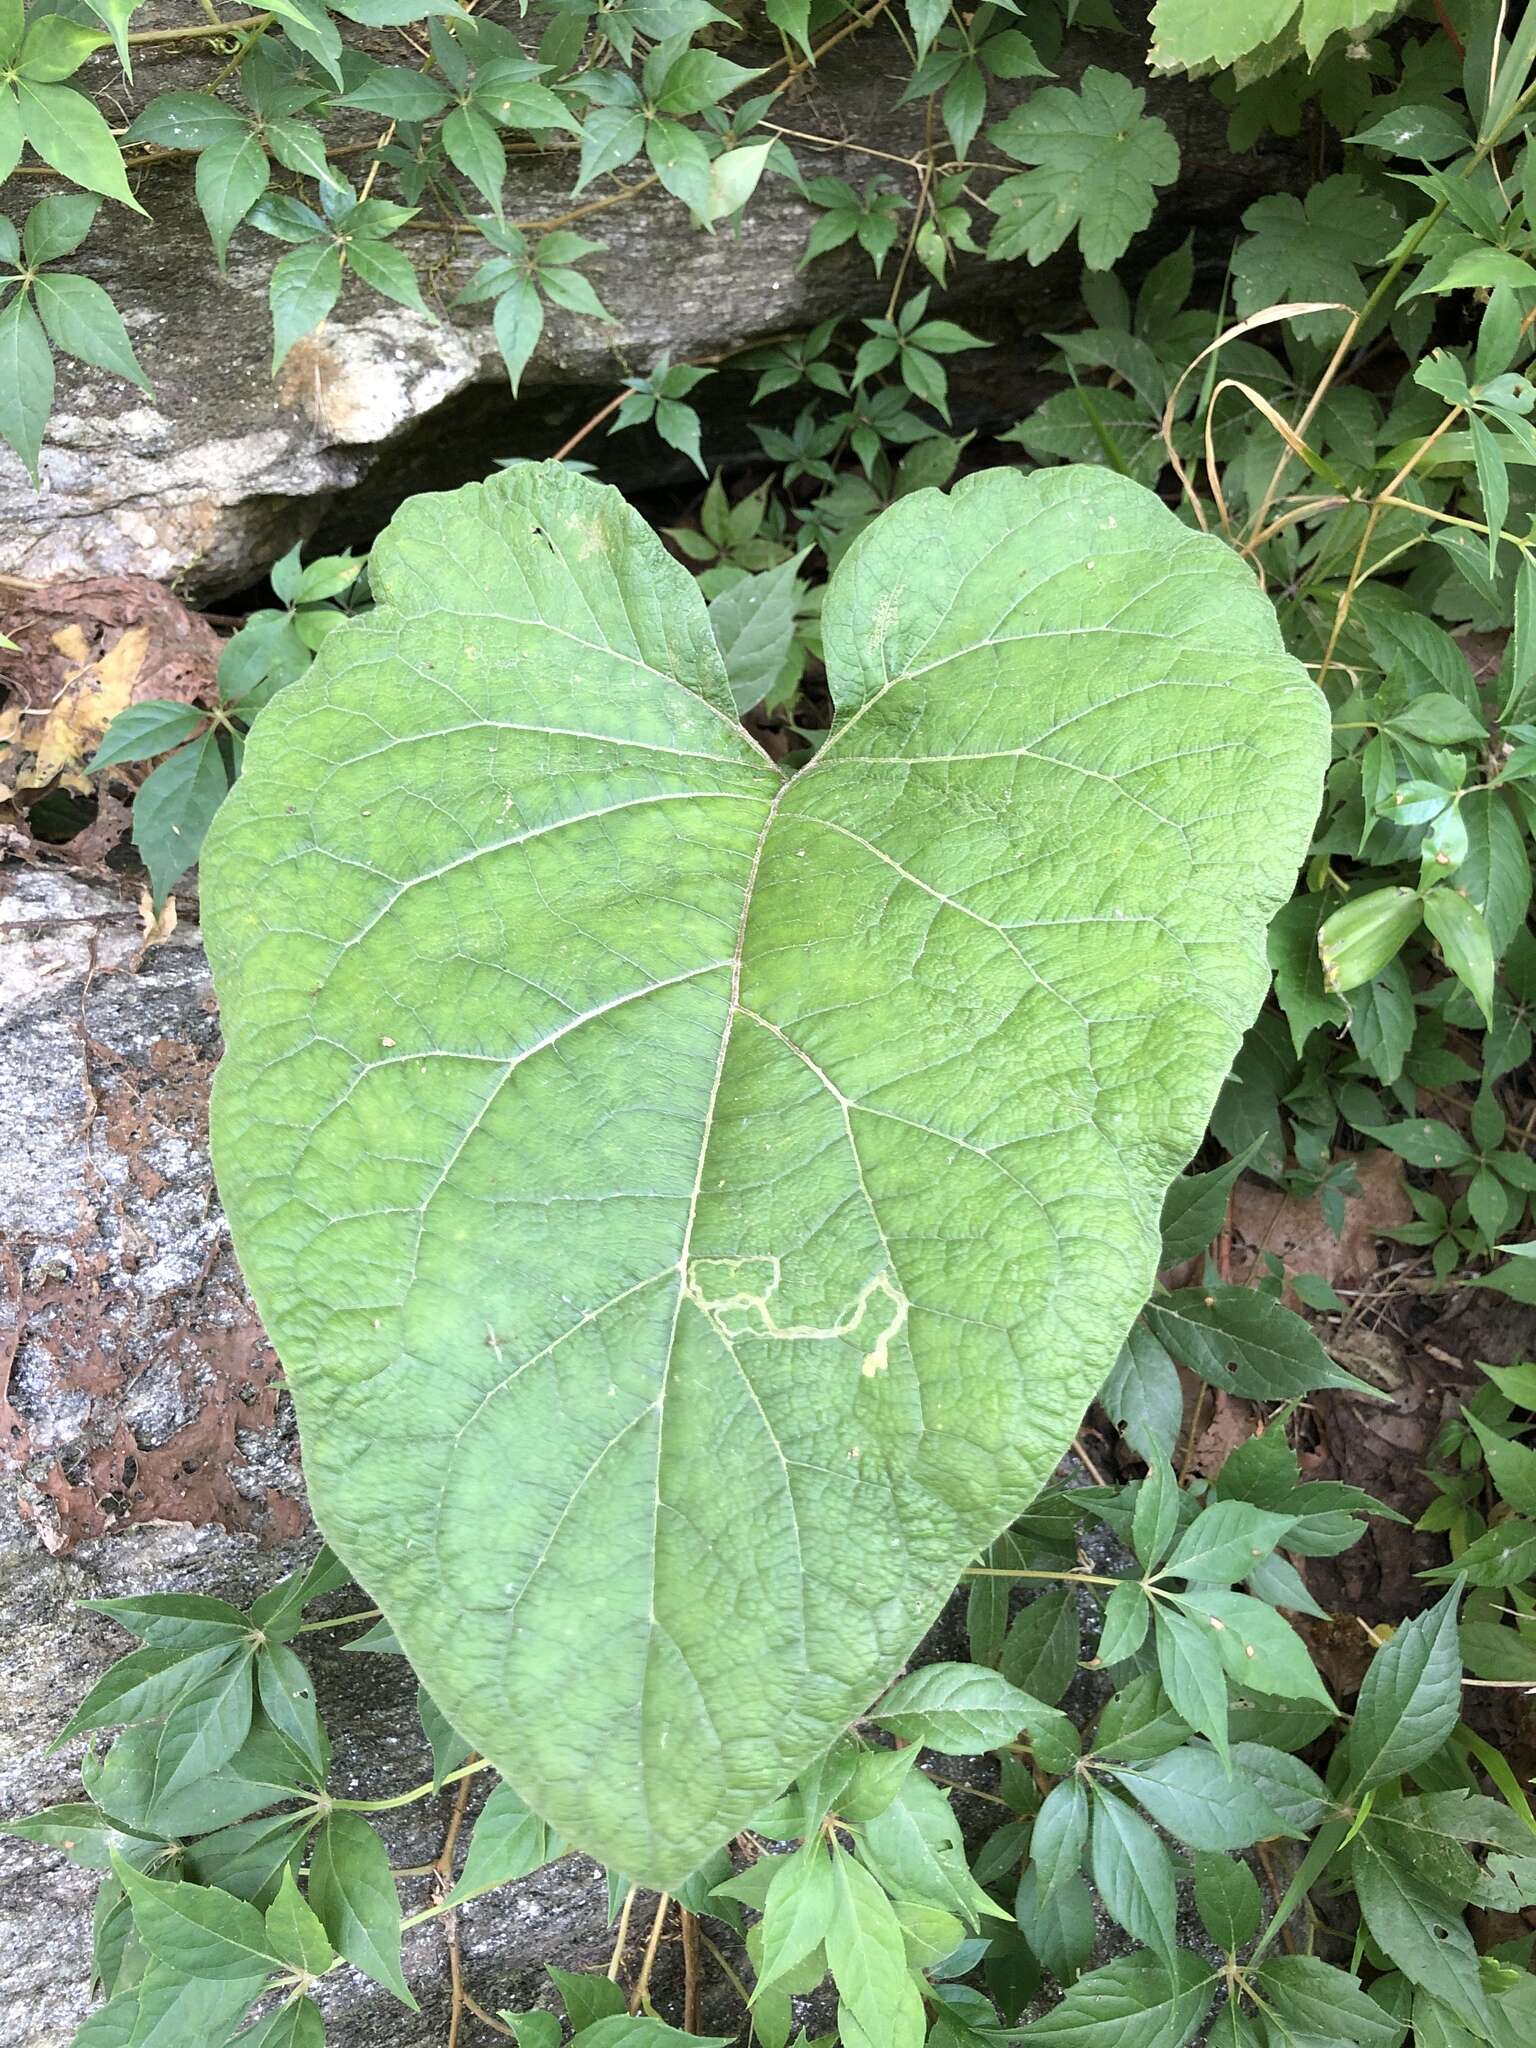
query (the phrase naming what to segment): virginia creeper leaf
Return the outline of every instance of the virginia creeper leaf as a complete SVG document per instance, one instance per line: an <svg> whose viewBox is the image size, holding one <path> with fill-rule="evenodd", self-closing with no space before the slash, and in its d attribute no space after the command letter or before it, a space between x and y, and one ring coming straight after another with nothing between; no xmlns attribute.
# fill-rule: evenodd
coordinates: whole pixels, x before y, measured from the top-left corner
<svg viewBox="0 0 1536 2048"><path fill-rule="evenodd" d="M1242 563L1130 482L1096 470L998 471L901 499L846 554L827 593L823 631L838 720L809 768L787 781L740 728L697 584L612 491L549 465L408 505L370 559L379 610L330 634L312 671L265 710L203 866L204 907L229 1044L213 1110L216 1162L243 1262L297 1399L315 1513L453 1723L566 1838L644 1882L673 1885L782 1789L892 1679L967 1562L1025 1507L1055 1463L1153 1283L1163 1191L1198 1143L1223 1074L1268 982L1262 935L1306 845L1326 751L1327 712Z"/></svg>

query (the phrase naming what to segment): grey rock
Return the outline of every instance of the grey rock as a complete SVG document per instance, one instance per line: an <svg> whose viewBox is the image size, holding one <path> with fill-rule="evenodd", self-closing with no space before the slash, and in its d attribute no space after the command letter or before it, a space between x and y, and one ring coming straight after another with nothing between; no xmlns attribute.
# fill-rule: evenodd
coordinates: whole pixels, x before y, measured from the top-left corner
<svg viewBox="0 0 1536 2048"><path fill-rule="evenodd" d="M451 302L485 247L472 237L406 231L437 318L432 324L353 283L321 331L297 346L273 380L266 284L281 246L244 229L220 278L193 194L188 160L158 163L136 177L150 221L107 203L77 263L113 293L155 392L151 399L106 374L64 361L37 494L11 453L0 448L0 570L46 579L108 573L153 575L204 598L248 586L286 546L321 523L366 540L405 492L485 475L497 455L547 454L631 372L648 370L665 350L676 360L706 358L825 317L882 312L889 286L852 247L799 267L812 214L783 179L770 176L752 202L743 234L696 232L678 205L652 187L579 223L608 244L589 270L617 325L553 311L518 401L512 400L482 305L456 312ZM900 158L923 146L923 107L894 107L907 67L895 38L877 31L848 39L774 110L785 125L829 144L792 143L805 173L830 172L862 185L873 171L894 175L912 197L916 177L851 147L862 139ZM1043 334L1072 313L1079 268L1074 250L1036 271L967 259L952 279L951 311L1013 345L970 385L963 356L952 365L962 416L981 423L1028 403ZM1162 209L1179 234L1208 222L1230 229L1246 204L1296 175L1291 145L1233 160L1224 146L1225 115L1203 84L1150 80L1149 105L1177 134L1187 170ZM161 91L205 82L210 62L178 45L139 50L132 88L100 57L80 77L130 112ZM567 210L574 165L569 151L515 156L507 193L509 218L546 223ZM701 387L714 460L756 448L741 423L743 384ZM1058 68L1069 83L1091 62L1134 70L1145 34L1071 37ZM674 462L647 431L602 447L631 487ZM0 191L0 210L19 218L48 182L18 175ZM349 40L398 60L402 44L388 32L349 30ZM134 26L187 21L173 0L149 0ZM993 87L994 117L1034 88L1026 80ZM779 50L747 41L730 47L738 60L771 65ZM378 116L354 116L358 141L377 138ZM1137 246L1147 260L1161 252L1154 233ZM634 166L618 182L642 182Z"/></svg>

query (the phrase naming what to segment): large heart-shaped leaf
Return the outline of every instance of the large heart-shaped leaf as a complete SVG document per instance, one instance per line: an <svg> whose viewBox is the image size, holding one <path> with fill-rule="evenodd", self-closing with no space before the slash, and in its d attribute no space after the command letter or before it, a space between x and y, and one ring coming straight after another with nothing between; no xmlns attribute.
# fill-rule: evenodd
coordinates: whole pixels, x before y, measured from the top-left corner
<svg viewBox="0 0 1536 2048"><path fill-rule="evenodd" d="M204 902L228 1045L214 1100L215 1159L242 1261L295 1393L314 1510L452 1721L561 1833L634 1877L669 1885L743 1824L893 1675L971 1557L1030 1500L1059 1457L1153 1282L1163 1188L1198 1142L1220 1081L1266 986L1263 933L1304 851L1326 756L1326 711L1242 563L1135 485L1088 468L993 473L902 500L849 552L827 595L824 635L838 721L810 767L786 780L740 727L697 586L614 492L546 466L408 505L372 557L381 610L329 637L313 673L264 712L204 863Z"/></svg>

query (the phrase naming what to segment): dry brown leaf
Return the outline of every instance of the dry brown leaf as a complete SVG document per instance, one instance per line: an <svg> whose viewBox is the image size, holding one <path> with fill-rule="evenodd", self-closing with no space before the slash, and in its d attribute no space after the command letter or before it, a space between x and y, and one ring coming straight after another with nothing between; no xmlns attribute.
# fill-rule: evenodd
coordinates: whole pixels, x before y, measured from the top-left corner
<svg viewBox="0 0 1536 2048"><path fill-rule="evenodd" d="M1269 1252L1282 1261L1288 1273L1316 1274L1336 1289L1355 1286L1375 1272L1379 1261L1378 1244L1384 1230L1411 1222L1414 1211L1404 1183L1404 1161L1382 1149L1362 1156L1354 1162L1360 1194L1346 1198L1343 1234L1335 1238L1317 1200L1287 1196L1269 1184L1241 1177L1234 1188L1231 1210L1233 1237L1231 1278L1241 1285L1266 1269L1262 1255ZM1285 1298L1292 1307L1297 1305L1288 1287Z"/></svg>
<svg viewBox="0 0 1536 2048"><path fill-rule="evenodd" d="M0 806L8 807L0 823L26 829L28 808L40 793L56 788L100 797L97 820L66 846L45 849L86 866L97 867L126 831L128 811L84 772L112 719L128 705L151 698L211 704L222 643L208 621L189 611L165 587L145 579L102 578L29 588L8 598L3 624L16 649L0 655ZM134 767L111 770L113 782L135 785L145 771Z"/></svg>
<svg viewBox="0 0 1536 2048"><path fill-rule="evenodd" d="M140 891L137 905L143 933L142 939L134 960L135 967L151 949L169 940L177 928L178 917L174 895L170 896L157 914L151 893L148 889Z"/></svg>
<svg viewBox="0 0 1536 2048"><path fill-rule="evenodd" d="M23 770L22 787L43 787L57 779L67 788L86 794L92 785L83 768L99 747L108 724L132 702L149 645L151 631L146 624L129 628L93 660L78 625L51 636L55 646L77 665L42 720L31 766Z"/></svg>
<svg viewBox="0 0 1536 2048"><path fill-rule="evenodd" d="M1250 1404L1237 1400L1222 1389L1215 1389L1210 1412L1189 1456L1189 1468L1203 1477L1212 1478L1218 1473L1229 1455L1255 1434L1256 1411Z"/></svg>

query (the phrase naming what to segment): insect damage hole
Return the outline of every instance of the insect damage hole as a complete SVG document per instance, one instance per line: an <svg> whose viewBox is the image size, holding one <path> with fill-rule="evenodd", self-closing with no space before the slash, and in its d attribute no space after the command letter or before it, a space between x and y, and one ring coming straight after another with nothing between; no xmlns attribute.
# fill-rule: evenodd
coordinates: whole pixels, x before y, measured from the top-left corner
<svg viewBox="0 0 1536 2048"><path fill-rule="evenodd" d="M689 1261L684 1292L705 1315L728 1348L746 1338L786 1341L837 1340L864 1334L866 1319L877 1300L885 1303L883 1321L860 1361L861 1376L872 1378L889 1368L891 1346L906 1323L910 1304L887 1270L882 1269L864 1283L850 1309L831 1324L780 1323L772 1304L782 1279L781 1260L773 1254L741 1254Z"/></svg>

